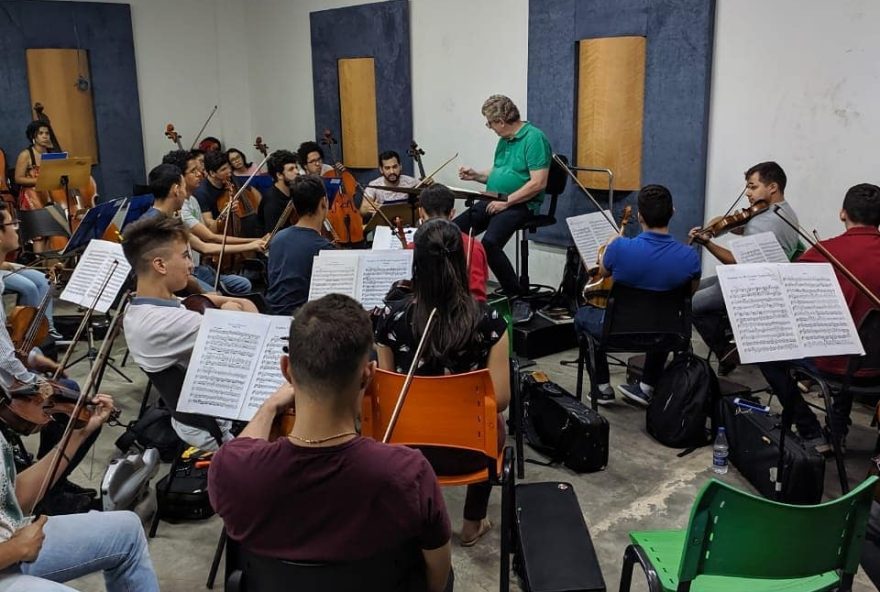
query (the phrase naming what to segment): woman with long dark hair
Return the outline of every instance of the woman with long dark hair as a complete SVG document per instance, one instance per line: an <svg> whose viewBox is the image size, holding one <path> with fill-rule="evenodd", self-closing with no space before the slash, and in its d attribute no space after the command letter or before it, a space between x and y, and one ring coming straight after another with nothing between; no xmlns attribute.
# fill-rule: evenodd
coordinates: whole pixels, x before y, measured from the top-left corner
<svg viewBox="0 0 880 592"><path fill-rule="evenodd" d="M502 411L507 408L510 399L508 339L505 320L495 311L476 301L470 293L466 260L461 233L456 225L444 219L432 219L425 222L414 235L412 295L387 305L382 312L376 326L376 340L380 368L401 373L408 371L431 310L437 310L416 374L426 376L464 373L483 368L489 368L495 392L498 414L499 451L503 445L505 436ZM460 543L464 546L471 546L492 527L486 516L491 486L487 483L468 485ZM438 474L479 470L480 466L466 468L464 459L446 451L425 452Z"/></svg>

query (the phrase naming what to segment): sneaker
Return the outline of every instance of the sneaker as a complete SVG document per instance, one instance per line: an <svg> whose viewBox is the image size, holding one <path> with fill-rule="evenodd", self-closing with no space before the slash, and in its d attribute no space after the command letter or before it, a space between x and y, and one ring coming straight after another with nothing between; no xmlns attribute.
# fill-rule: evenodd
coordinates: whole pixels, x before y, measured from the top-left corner
<svg viewBox="0 0 880 592"><path fill-rule="evenodd" d="M622 384L617 387L624 398L637 404L646 407L649 405L652 399L652 395L644 392L638 384Z"/></svg>
<svg viewBox="0 0 880 592"><path fill-rule="evenodd" d="M615 399L614 389L610 385L600 389L596 389L596 401L598 405L606 405L614 401ZM587 395L588 400L592 402L593 390L592 388Z"/></svg>
<svg viewBox="0 0 880 592"><path fill-rule="evenodd" d="M58 341L64 340L64 336L55 328L54 327L48 330L48 336L52 338L53 340Z"/></svg>
<svg viewBox="0 0 880 592"><path fill-rule="evenodd" d="M514 324L518 324L527 322L531 320L534 314L531 307L530 303L522 299L512 300L511 307L512 320Z"/></svg>

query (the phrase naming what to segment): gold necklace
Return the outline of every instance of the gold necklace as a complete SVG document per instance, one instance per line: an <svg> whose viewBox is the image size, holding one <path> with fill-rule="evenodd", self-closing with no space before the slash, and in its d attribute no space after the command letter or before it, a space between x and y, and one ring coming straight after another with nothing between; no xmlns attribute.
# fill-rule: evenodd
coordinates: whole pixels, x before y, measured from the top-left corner
<svg viewBox="0 0 880 592"><path fill-rule="evenodd" d="M294 439L307 444L320 444L332 440L347 436L353 435L357 435L357 431L349 431L341 433L335 435L323 438L315 439L309 439L297 436L292 434L288 434L288 438Z"/></svg>

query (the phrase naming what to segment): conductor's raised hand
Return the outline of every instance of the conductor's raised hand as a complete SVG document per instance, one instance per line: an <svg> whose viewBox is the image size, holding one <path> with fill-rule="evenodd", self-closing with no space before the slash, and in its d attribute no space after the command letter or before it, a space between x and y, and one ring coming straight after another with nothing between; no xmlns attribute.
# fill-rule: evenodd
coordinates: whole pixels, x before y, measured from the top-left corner
<svg viewBox="0 0 880 592"><path fill-rule="evenodd" d="M461 180L472 181L477 180L479 175L477 171L471 167L461 166L458 171L459 177Z"/></svg>

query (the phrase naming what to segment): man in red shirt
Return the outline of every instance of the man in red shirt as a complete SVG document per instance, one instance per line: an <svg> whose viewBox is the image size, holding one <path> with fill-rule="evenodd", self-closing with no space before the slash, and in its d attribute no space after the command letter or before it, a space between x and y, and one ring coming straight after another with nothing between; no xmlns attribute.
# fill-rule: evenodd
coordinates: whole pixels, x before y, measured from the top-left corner
<svg viewBox="0 0 880 592"><path fill-rule="evenodd" d="M475 237L462 233L464 252L469 254L468 268L469 278L469 290L476 300L484 303L487 299L486 284L488 277L488 267L485 249L479 240ZM421 221L436 218L452 219L455 213L454 206L455 196L449 188L443 185L435 183L421 192L419 213ZM412 248L411 243L407 248Z"/></svg>
<svg viewBox="0 0 880 592"><path fill-rule="evenodd" d="M880 186L864 183L851 187L846 193L839 216L847 229L842 235L820 242L823 247L875 294L880 293ZM802 438L813 441L813 445L822 445L824 438L820 424L800 393L795 382L787 371L785 362L760 363L761 371L783 405L791 408L794 423ZM837 271L837 277L854 322L857 328L873 305L870 300L843 275ZM852 400L850 396L834 398L831 420L838 435L843 438L848 430ZM842 375L846 372L849 356L832 356L803 360L803 364L830 375ZM813 247L799 259L798 263L827 262L826 258Z"/></svg>
<svg viewBox="0 0 880 592"><path fill-rule="evenodd" d="M421 452L403 446L387 445L357 435L363 396L377 365L369 360L374 341L370 320L360 304L347 296L332 294L303 305L290 325L289 354L281 356L281 371L289 382L265 401L239 437L224 444L211 460L208 488L212 506L223 519L228 535L250 553L281 559L324 562L347 562L361 560L410 546L423 557L428 591L443 591L449 578L451 559L451 525L435 474ZM290 433L269 442L269 435L275 418L293 405L295 392L296 422Z"/></svg>

